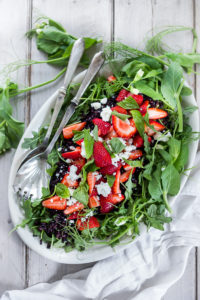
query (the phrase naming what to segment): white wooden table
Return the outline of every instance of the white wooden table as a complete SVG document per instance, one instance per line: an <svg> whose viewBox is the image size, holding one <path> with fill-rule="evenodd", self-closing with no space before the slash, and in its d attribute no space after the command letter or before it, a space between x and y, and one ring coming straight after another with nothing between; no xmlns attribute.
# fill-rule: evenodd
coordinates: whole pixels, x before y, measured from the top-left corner
<svg viewBox="0 0 200 300"><path fill-rule="evenodd" d="M132 46L140 46L147 32L153 33L152 28L165 25L179 25L194 26L200 36L200 0L88 0L0 0L0 67L7 63L19 59L44 59L44 55L37 50L34 41L29 41L24 37L24 33L31 28L36 14L46 15L62 23L69 33L79 36L85 36L100 37L107 41L120 40ZM0 295L7 289L21 289L39 282L46 281L50 282L59 279L65 274L77 271L86 265L64 265L52 262L38 255L25 246L14 232L10 237L8 234L12 227L8 209L7 196L7 187L9 171L14 153L13 151L0 158L0 176L1 188L0 199L1 203L0 212ZM168 292L163 300L195 300L200 299L200 294L198 280L199 266L198 261L199 249L193 249L190 255L188 264L184 275ZM23 96L14 104L15 115L27 124L59 83L55 83L46 88L42 88L38 91ZM33 85L53 78L58 71L50 65L38 65L23 69L16 74L20 86ZM193 38L189 33L181 33L170 38L173 43L181 46L184 50L188 50ZM197 88L200 84L200 79L190 76L190 82L198 99L200 93Z"/></svg>

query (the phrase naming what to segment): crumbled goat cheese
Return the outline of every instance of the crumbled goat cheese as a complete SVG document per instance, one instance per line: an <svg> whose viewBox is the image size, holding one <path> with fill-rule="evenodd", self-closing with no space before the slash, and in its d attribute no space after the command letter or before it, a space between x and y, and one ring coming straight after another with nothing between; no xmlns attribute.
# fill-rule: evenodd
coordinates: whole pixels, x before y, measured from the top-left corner
<svg viewBox="0 0 200 300"><path fill-rule="evenodd" d="M165 169L165 167L163 167L162 166L161 171L164 171Z"/></svg>
<svg viewBox="0 0 200 300"><path fill-rule="evenodd" d="M68 178L73 181L75 181L81 177L80 173L78 176L76 173L78 169L76 166L72 165L71 164Z"/></svg>
<svg viewBox="0 0 200 300"><path fill-rule="evenodd" d="M53 203L53 199L50 199L50 202Z"/></svg>
<svg viewBox="0 0 200 300"><path fill-rule="evenodd" d="M75 222L75 220L69 220L69 224L74 224Z"/></svg>
<svg viewBox="0 0 200 300"><path fill-rule="evenodd" d="M86 218L82 217L81 220L81 222L85 222L86 220Z"/></svg>
<svg viewBox="0 0 200 300"><path fill-rule="evenodd" d="M117 226L121 226L125 224L126 222L126 220L121 220L121 222L116 222L117 220L115 222L116 227Z"/></svg>
<svg viewBox="0 0 200 300"><path fill-rule="evenodd" d="M122 138L118 138L121 142L122 144L126 146L126 141Z"/></svg>
<svg viewBox="0 0 200 300"><path fill-rule="evenodd" d="M100 115L102 117L103 121L109 121L111 116L112 112L111 108L108 106L106 106L106 107L102 109L102 111Z"/></svg>
<svg viewBox="0 0 200 300"><path fill-rule="evenodd" d="M101 103L99 102L94 102L91 104L91 108L92 107L96 110L100 108L101 108Z"/></svg>
<svg viewBox="0 0 200 300"><path fill-rule="evenodd" d="M130 152L136 149L136 146L132 145L130 145L126 147L126 152Z"/></svg>
<svg viewBox="0 0 200 300"><path fill-rule="evenodd" d="M131 93L137 95L139 94L139 90L135 88L132 87L131 89Z"/></svg>
<svg viewBox="0 0 200 300"><path fill-rule="evenodd" d="M95 175L97 181L103 176L97 172L92 173Z"/></svg>
<svg viewBox="0 0 200 300"><path fill-rule="evenodd" d="M98 141L103 142L103 138L99 137L98 136Z"/></svg>
<svg viewBox="0 0 200 300"><path fill-rule="evenodd" d="M72 197L69 197L71 198L67 201L67 205L71 206L72 205L76 203L78 201Z"/></svg>
<svg viewBox="0 0 200 300"><path fill-rule="evenodd" d="M91 211L84 216L86 217L91 217L95 214L93 213L95 212Z"/></svg>
<svg viewBox="0 0 200 300"><path fill-rule="evenodd" d="M70 146L69 149L73 151L74 149L75 151L75 147L74 146Z"/></svg>
<svg viewBox="0 0 200 300"><path fill-rule="evenodd" d="M116 157L112 158L112 163L114 166L118 166L118 161L119 163L120 159L119 155L115 154L115 156Z"/></svg>
<svg viewBox="0 0 200 300"><path fill-rule="evenodd" d="M86 158L86 153L84 140L81 144L81 156L85 158Z"/></svg>
<svg viewBox="0 0 200 300"><path fill-rule="evenodd" d="M133 142L133 139L131 137L128 141L128 142L131 146Z"/></svg>
<svg viewBox="0 0 200 300"><path fill-rule="evenodd" d="M102 196L106 197L111 193L111 189L108 183L106 182L107 183L103 182L99 183L101 184L96 185L97 191L99 195L104 195Z"/></svg>
<svg viewBox="0 0 200 300"><path fill-rule="evenodd" d="M155 136L154 134L154 139L157 140L164 142L167 142L171 136L171 134L169 131L167 134L163 134L160 132L156 132Z"/></svg>
<svg viewBox="0 0 200 300"><path fill-rule="evenodd" d="M103 98L103 100L102 98L100 102L103 104L106 104L107 102L107 98Z"/></svg>
<svg viewBox="0 0 200 300"><path fill-rule="evenodd" d="M71 197L73 195L74 191L74 189L70 188L68 188L70 195Z"/></svg>
<svg viewBox="0 0 200 300"><path fill-rule="evenodd" d="M59 153L62 149L60 146L58 149Z"/></svg>
<svg viewBox="0 0 200 300"><path fill-rule="evenodd" d="M70 159L66 159L67 164L68 163L71 163L73 161Z"/></svg>
<svg viewBox="0 0 200 300"><path fill-rule="evenodd" d="M129 119L127 119L123 121L129 125L130 125L130 123Z"/></svg>

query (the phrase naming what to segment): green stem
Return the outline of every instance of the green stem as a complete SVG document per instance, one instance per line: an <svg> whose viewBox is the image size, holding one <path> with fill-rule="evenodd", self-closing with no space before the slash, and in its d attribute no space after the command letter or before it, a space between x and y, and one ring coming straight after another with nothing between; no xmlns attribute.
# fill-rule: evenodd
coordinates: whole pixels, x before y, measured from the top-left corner
<svg viewBox="0 0 200 300"><path fill-rule="evenodd" d="M34 86L28 87L24 89L17 91L17 93L11 94L12 97L26 92L33 90L38 88L49 84L57 80L60 76L64 74L66 70L66 67L62 69L54 78L50 80Z"/></svg>
<svg viewBox="0 0 200 300"><path fill-rule="evenodd" d="M119 234L108 242L108 246L109 245L113 243L117 240L119 239L127 233L132 225L129 225L126 229Z"/></svg>
<svg viewBox="0 0 200 300"><path fill-rule="evenodd" d="M0 128L3 127L6 122L6 120L2 121L0 124Z"/></svg>
<svg viewBox="0 0 200 300"><path fill-rule="evenodd" d="M175 96L176 102L177 103L178 117L179 123L178 132L183 132L183 116L182 109L180 101L180 95L182 88L184 84L184 80L183 80L180 85L178 90Z"/></svg>
<svg viewBox="0 0 200 300"><path fill-rule="evenodd" d="M195 30L196 29L192 29L193 36L193 40L192 53L196 53L197 44L198 38L197 34Z"/></svg>
<svg viewBox="0 0 200 300"><path fill-rule="evenodd" d="M165 204L167 209L171 214L172 212L172 211L169 205L167 197L167 194L164 190L163 195L164 202Z"/></svg>

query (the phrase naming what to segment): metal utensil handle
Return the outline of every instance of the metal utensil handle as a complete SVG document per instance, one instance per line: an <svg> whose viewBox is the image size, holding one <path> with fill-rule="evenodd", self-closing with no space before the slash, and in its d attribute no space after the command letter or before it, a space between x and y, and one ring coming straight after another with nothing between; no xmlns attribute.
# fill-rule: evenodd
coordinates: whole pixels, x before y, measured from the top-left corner
<svg viewBox="0 0 200 300"><path fill-rule="evenodd" d="M80 99L93 79L100 69L104 62L103 52L101 51L97 53L96 53L93 58L89 67L84 78L80 87L76 95L71 102L77 105L79 104Z"/></svg>
<svg viewBox="0 0 200 300"><path fill-rule="evenodd" d="M85 76L79 89L76 95L71 102L70 106L67 109L59 126L59 127L51 141L45 152L45 156L49 154L52 150L54 146L54 145L61 133L64 127L67 123L71 117L74 112L76 107L78 104L81 97L85 91L92 80L100 69L104 61L103 54L102 50L94 56L87 71Z"/></svg>
<svg viewBox="0 0 200 300"><path fill-rule="evenodd" d="M81 39L76 40L73 46L69 60L69 61L66 73L64 80L64 85L59 90L59 91L54 108L53 114L50 123L49 127L44 140L44 143L48 143L48 141L50 137L55 123L61 108L63 104L66 93L66 89L67 89L73 77L84 51L84 46L85 44L83 38L79 38Z"/></svg>

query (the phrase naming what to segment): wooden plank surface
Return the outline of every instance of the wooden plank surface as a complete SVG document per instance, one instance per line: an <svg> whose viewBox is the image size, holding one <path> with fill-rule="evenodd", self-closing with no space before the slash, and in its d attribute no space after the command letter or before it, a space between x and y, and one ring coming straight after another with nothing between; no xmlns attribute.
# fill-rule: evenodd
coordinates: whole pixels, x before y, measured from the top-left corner
<svg viewBox="0 0 200 300"><path fill-rule="evenodd" d="M195 25L200 36L200 4L198 0L170 0L166 1L160 0L79 0L20 0L16 1L10 0L0 0L0 35L1 39L0 50L0 64L7 63L18 58L29 58L41 60L46 57L36 49L34 42L30 43L23 36L38 14L49 16L62 23L70 33L79 36L97 36L108 41L112 39L119 40L132 46L141 48L144 37L147 32L152 33L152 27L159 27L173 24L191 26ZM88 265L63 265L52 262L27 249L14 232L9 238L8 233L12 227L10 221L7 202L7 179L13 151L0 159L0 169L6 170L7 174L0 172L0 182L3 182L1 191L2 203L0 214L0 294L7 289L20 288L44 281L52 281L60 279L63 275L76 271ZM168 292L163 300L197 300L198 284L197 271L196 260L195 249L190 254L188 265L184 275ZM26 96L27 102L23 101L25 97L16 105L15 113L18 118L28 123L51 93L61 83L57 82L47 88L43 88ZM54 77L58 70L54 67L46 65L38 65L16 74L21 85L38 83ZM187 50L191 42L191 34L174 35L169 39L174 46L182 44L182 49ZM200 79L195 80L192 75L189 79L199 99L199 94L195 83L200 84Z"/></svg>

